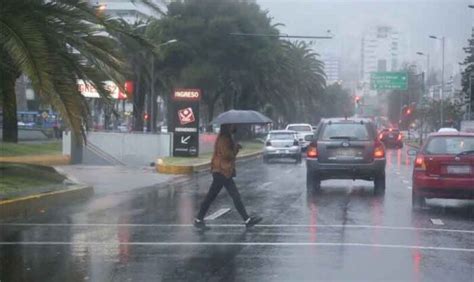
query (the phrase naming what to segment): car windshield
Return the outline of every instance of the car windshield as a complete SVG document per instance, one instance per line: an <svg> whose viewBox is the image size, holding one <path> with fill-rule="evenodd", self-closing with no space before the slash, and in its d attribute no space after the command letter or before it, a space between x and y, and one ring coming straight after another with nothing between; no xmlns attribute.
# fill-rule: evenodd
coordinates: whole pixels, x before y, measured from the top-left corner
<svg viewBox="0 0 474 282"><path fill-rule="evenodd" d="M294 140L295 138L294 134L290 133L270 133L270 138L268 139L275 140Z"/></svg>
<svg viewBox="0 0 474 282"><path fill-rule="evenodd" d="M312 127L310 126L299 126L301 125L297 126L296 125L294 126L288 126L288 128L286 129L299 132L310 132L312 131Z"/></svg>
<svg viewBox="0 0 474 282"><path fill-rule="evenodd" d="M357 140L368 140L370 139L368 130L365 124L355 123L332 123L328 124L324 127L321 139L324 140L344 139Z"/></svg>
<svg viewBox="0 0 474 282"><path fill-rule="evenodd" d="M474 137L447 137L442 136L438 137L434 137L430 139L429 143L427 143L425 151L426 154L435 155L456 155L461 153L470 151L474 150Z"/></svg>

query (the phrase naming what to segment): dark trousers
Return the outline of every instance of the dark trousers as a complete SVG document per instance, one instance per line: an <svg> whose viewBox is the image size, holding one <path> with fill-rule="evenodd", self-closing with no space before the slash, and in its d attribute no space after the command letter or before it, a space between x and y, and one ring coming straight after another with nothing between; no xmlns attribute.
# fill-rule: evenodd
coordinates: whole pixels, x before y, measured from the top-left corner
<svg viewBox="0 0 474 282"><path fill-rule="evenodd" d="M213 181L210 187L205 199L201 205L201 207L197 217L198 219L202 220L207 212L211 204L216 198L219 193L224 186L231 197L237 210L243 219L247 220L249 217L243 204L241 198L234 181L233 178L227 178L223 175L219 173L212 173Z"/></svg>

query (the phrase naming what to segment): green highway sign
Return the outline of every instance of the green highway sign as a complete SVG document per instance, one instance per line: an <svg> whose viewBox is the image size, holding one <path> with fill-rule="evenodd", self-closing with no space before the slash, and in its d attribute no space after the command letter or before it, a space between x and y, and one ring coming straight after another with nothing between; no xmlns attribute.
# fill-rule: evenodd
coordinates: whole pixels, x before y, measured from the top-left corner
<svg viewBox="0 0 474 282"><path fill-rule="evenodd" d="M372 90L407 90L408 78L406 72L372 72L371 75L370 84Z"/></svg>

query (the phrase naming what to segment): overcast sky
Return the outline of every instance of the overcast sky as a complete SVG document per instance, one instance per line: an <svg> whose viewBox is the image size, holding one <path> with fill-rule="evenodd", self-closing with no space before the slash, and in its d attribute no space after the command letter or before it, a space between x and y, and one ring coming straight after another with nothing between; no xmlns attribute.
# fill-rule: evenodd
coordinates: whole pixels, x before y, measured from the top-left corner
<svg viewBox="0 0 474 282"><path fill-rule="evenodd" d="M368 27L381 24L392 26L399 30L406 46L404 61L418 60L420 64L424 61L415 52L420 51L430 53L432 58L432 67L440 67L441 61L441 44L435 40L429 39L427 35L446 35L446 61L449 66L449 70L459 70L457 63L465 58L465 54L462 48L466 46L474 21L474 9L469 9L467 5L474 4L474 0L342 0L257 0L257 3L273 17L274 21L285 24L280 31L292 35L324 35L329 28L335 36L333 40L325 41L318 41L315 48L318 52L331 53L357 64L360 57L360 40L364 30Z"/></svg>

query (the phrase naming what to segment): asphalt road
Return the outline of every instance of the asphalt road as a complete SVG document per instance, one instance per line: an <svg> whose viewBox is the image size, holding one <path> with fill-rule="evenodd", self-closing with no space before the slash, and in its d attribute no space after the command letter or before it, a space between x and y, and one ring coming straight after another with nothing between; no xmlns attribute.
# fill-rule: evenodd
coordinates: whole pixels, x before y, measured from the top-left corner
<svg viewBox="0 0 474 282"><path fill-rule="evenodd" d="M240 164L236 181L249 212L265 217L261 224L247 231L224 189L211 208L209 215L229 207L231 211L207 222L212 229L204 233L198 232L190 225L200 203L207 191L211 178L208 173L178 181L168 187L151 188L95 197L88 202L45 212L41 215L23 223L0 223L0 281L263 281L328 281L333 280L358 281L474 281L474 201L429 200L426 209L414 213L411 208L411 173L412 161L403 150L392 150L388 152L386 195L373 195L373 183L362 181L323 181L321 193L308 192L305 183L305 164L297 165L290 162L281 162L264 165L260 159Z"/></svg>

